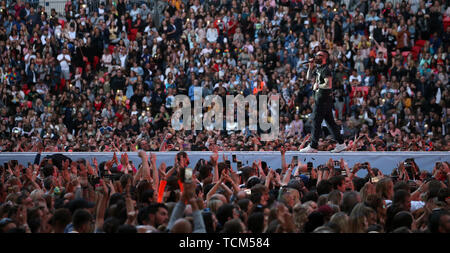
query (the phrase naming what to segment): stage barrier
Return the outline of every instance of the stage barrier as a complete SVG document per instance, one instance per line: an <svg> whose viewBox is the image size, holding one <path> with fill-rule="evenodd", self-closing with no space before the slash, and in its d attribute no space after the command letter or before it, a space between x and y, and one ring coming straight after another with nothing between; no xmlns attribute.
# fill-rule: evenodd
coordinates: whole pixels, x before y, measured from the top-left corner
<svg viewBox="0 0 450 253"><path fill-rule="evenodd" d="M286 162L290 163L293 156L297 156L302 163L313 162L315 167L321 164L325 164L329 158L336 160L343 158L351 168L355 163L370 162L373 168L379 168L385 175L391 173L392 169L397 167L398 163L408 158L414 158L420 169L432 172L434 163L439 162L450 161L450 152L344 152L336 154L328 152L320 152L311 154L307 154L296 152L286 152ZM219 153L219 162L223 162L223 153L227 156L230 161L232 160L232 155L236 154L237 160L242 161L242 166L252 165L253 161L258 160L266 161L269 167L273 169L281 168L281 156L280 152L237 152L225 151ZM74 160L82 158L88 159L92 164L92 160L95 156L99 164L103 161L109 160L113 157L113 152L63 152L63 154ZM0 153L0 164L13 159L18 160L20 164L27 165L28 162L33 163L36 153L30 152L10 153ZM173 165L175 156L177 152L154 152L157 156L157 167L164 161L168 167ZM189 151L188 154L190 161L189 167L194 167L199 159L209 160L213 152L205 152ZM130 160L137 166L142 162L136 152L127 152ZM55 154L52 152L46 152L41 154L41 159L48 155ZM357 176L366 176L366 171L359 171ZM231 162L233 169L237 170L237 163ZM119 159L122 153L118 151L117 155Z"/></svg>

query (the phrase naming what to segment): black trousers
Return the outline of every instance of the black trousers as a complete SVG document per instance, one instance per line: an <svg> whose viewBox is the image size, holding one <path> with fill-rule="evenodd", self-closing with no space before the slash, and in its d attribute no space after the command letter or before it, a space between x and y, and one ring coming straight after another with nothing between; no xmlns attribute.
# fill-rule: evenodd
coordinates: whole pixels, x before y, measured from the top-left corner
<svg viewBox="0 0 450 253"><path fill-rule="evenodd" d="M324 119L334 139L341 145L344 141L342 136L340 133L339 128L334 119L332 112L332 107L333 101L332 94L332 90L320 89L315 92L315 102L313 110L312 119L312 126L311 147L317 149L318 147L318 142L321 135L321 125Z"/></svg>

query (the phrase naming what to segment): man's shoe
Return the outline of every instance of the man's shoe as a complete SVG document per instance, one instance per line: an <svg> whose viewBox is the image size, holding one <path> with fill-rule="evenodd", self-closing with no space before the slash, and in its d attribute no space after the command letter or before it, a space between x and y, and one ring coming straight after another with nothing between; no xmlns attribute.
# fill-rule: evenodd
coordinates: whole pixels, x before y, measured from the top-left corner
<svg viewBox="0 0 450 253"><path fill-rule="evenodd" d="M339 153L345 150L346 150L347 147L345 143L341 144L337 144L335 148L336 149L334 149L330 152L335 153Z"/></svg>
<svg viewBox="0 0 450 253"><path fill-rule="evenodd" d="M308 146L298 151L301 153L316 153L318 152L317 149L312 148L309 144Z"/></svg>

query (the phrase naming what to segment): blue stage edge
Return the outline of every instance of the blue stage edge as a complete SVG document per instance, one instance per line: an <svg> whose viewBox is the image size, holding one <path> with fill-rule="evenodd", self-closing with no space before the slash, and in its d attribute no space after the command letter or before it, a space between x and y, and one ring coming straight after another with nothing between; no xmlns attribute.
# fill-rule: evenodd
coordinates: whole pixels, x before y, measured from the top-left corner
<svg viewBox="0 0 450 253"><path fill-rule="evenodd" d="M286 162L290 163L293 156L297 156L302 163L313 162L315 167L321 164L325 164L329 158L336 160L343 158L351 168L355 163L370 162L373 168L379 168L385 175L390 174L393 169L396 168L398 163L408 158L414 158L420 169L421 170L432 171L436 162L450 161L450 152L344 152L336 154L328 152L320 152L311 154L307 154L296 152L286 152ZM219 162L223 161L222 154L225 153L229 160L232 160L232 155L236 154L237 160L242 161L242 166L251 165L254 160L259 160L266 161L269 167L276 169L281 167L281 156L280 152L236 152L227 151L223 152L219 152ZM95 156L100 164L103 161L109 160L113 157L113 152L101 152L97 153L91 152L80 152L74 153L66 152L62 153L74 160L84 158L91 161ZM33 163L36 153L28 152L12 153L0 153L0 165L9 160L18 160L20 164L27 165L28 162ZM177 152L155 152L157 155L157 166L164 162L169 166L174 164L174 157ZM194 167L198 160L202 158L208 160L213 152L197 152L193 151L188 153L190 159L190 163L189 167ZM137 167L141 162L136 152L127 152L130 158ZM41 154L41 158L55 153L46 152ZM366 171L359 171L357 176L365 176ZM237 164L232 162L233 169L237 169ZM118 152L118 158L120 159L121 152Z"/></svg>

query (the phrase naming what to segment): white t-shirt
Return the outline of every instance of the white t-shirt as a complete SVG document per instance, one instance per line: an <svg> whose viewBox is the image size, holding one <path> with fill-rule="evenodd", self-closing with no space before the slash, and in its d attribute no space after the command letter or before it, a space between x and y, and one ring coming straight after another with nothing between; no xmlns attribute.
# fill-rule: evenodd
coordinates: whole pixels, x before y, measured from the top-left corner
<svg viewBox="0 0 450 253"><path fill-rule="evenodd" d="M213 28L209 28L207 31L206 37L207 37L208 42L214 43L216 42L218 38L218 34L217 29Z"/></svg>
<svg viewBox="0 0 450 253"><path fill-rule="evenodd" d="M421 201L411 201L411 207L410 211L413 212L419 209L424 207L425 206L425 202ZM385 200L386 205L387 207L391 205L392 203L392 201L390 200Z"/></svg>
<svg viewBox="0 0 450 253"><path fill-rule="evenodd" d="M73 32L69 31L68 33L69 37L70 40L74 40L76 37L76 33L74 30Z"/></svg>
<svg viewBox="0 0 450 253"><path fill-rule="evenodd" d="M127 54L122 55L120 54L119 53L119 58L121 63L121 67L124 68L125 68L126 64Z"/></svg>
<svg viewBox="0 0 450 253"><path fill-rule="evenodd" d="M69 61L70 63L71 59L70 55L66 54L59 54L57 58L58 61L60 61L60 65L62 70L69 70L70 68Z"/></svg>
<svg viewBox="0 0 450 253"><path fill-rule="evenodd" d="M44 45L46 45L46 39L49 38L50 39L51 38L51 34L49 34L46 36L43 34L41 37L41 43Z"/></svg>
<svg viewBox="0 0 450 253"><path fill-rule="evenodd" d="M360 82L361 84L361 77L362 76L358 75L355 77L356 76L351 75L349 79L349 80L351 84L353 80L357 80L359 84Z"/></svg>

